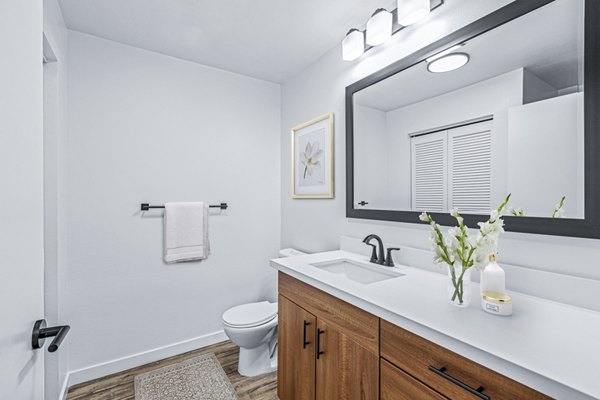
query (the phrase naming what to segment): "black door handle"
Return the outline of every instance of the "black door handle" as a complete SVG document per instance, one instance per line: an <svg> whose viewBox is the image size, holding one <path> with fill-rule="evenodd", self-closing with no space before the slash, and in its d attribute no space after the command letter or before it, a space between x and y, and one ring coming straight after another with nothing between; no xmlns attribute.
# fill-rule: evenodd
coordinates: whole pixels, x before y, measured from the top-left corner
<svg viewBox="0 0 600 400"><path fill-rule="evenodd" d="M309 343L311 342L307 341L307 326L311 326L310 322L309 322L305 320L303 326L303 348L304 350Z"/></svg>
<svg viewBox="0 0 600 400"><path fill-rule="evenodd" d="M324 352L320 350L320 340L321 334L325 333L325 331L318 328L317 331L317 335L316 354L316 358L319 359L322 354L323 356Z"/></svg>
<svg viewBox="0 0 600 400"><path fill-rule="evenodd" d="M47 329L45 319L36 321L34 325L32 336L32 348L37 349L41 348L44 344L46 338L51 337L55 337L48 348L48 352L55 352L61 344L70 329L69 325L51 327Z"/></svg>
<svg viewBox="0 0 600 400"><path fill-rule="evenodd" d="M474 395L484 400L490 400L489 396L483 393L485 387L481 386L476 389L466 384L450 375L445 372L447 368L443 367L438 369L432 366L428 366L429 370L460 387L465 390Z"/></svg>

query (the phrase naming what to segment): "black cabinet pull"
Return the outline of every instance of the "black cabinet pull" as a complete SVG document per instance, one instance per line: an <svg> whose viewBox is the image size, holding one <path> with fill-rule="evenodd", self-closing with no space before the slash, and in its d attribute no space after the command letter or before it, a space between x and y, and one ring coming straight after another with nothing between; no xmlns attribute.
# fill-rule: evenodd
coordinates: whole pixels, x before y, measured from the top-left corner
<svg viewBox="0 0 600 400"><path fill-rule="evenodd" d="M429 370L460 387L465 390L474 395L484 400L490 400L489 396L483 393L484 389L482 385L479 388L475 389L446 373L446 368L444 367L438 369L430 365L428 366Z"/></svg>
<svg viewBox="0 0 600 400"><path fill-rule="evenodd" d="M305 320L303 326L303 348L304 350L309 343L311 342L307 341L307 326L310 326L311 324Z"/></svg>
<svg viewBox="0 0 600 400"><path fill-rule="evenodd" d="M325 331L318 328L317 331L317 335L316 354L316 358L319 359L322 354L323 356L324 352L320 350L320 340L321 334L325 333Z"/></svg>

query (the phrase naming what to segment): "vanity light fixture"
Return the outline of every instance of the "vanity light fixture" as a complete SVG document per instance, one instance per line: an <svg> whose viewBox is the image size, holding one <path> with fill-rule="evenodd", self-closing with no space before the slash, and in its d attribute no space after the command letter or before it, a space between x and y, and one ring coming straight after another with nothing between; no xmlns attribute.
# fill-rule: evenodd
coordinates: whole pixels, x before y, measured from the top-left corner
<svg viewBox="0 0 600 400"><path fill-rule="evenodd" d="M346 35L342 42L342 53L344 61L352 61L358 58L373 47L381 44L388 40L391 36L410 25L428 16L434 10L443 5L446 0L397 0L399 7L391 11L381 8L377 9L368 20L366 24L366 29L351 29Z"/></svg>
<svg viewBox="0 0 600 400"><path fill-rule="evenodd" d="M376 46L382 44L392 36L392 14L383 8L379 8L373 13L366 26L366 43L371 46Z"/></svg>
<svg viewBox="0 0 600 400"><path fill-rule="evenodd" d="M364 32L357 29L351 29L347 34L342 43L343 60L347 61L351 61L356 59L363 54L365 49L365 45Z"/></svg>
<svg viewBox="0 0 600 400"><path fill-rule="evenodd" d="M397 11L397 19L399 24L403 26L408 26L413 24L421 20L430 14L431 8L430 0L398 0Z"/></svg>
<svg viewBox="0 0 600 400"><path fill-rule="evenodd" d="M469 55L465 53L452 53L439 57L430 62L427 62L427 68L429 72L434 73L440 73L452 71L460 68L465 65L469 62Z"/></svg>

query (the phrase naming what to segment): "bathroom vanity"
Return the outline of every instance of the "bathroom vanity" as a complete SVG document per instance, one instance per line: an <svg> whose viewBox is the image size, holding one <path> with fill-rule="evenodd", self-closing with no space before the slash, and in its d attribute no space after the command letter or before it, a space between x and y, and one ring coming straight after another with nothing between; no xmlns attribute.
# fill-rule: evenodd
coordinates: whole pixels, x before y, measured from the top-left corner
<svg viewBox="0 0 600 400"><path fill-rule="evenodd" d="M278 391L280 400L301 399L546 399L591 399L600 396L600 386L594 376L594 354L600 354L600 347L592 337L600 330L600 313L515 293L513 297L517 306L514 316L506 318L490 315L480 310L477 303L466 309L458 309L447 302L444 296L444 275L403 266L389 267L369 265L368 257L341 250L271 261L272 266L279 270L279 346Z"/></svg>

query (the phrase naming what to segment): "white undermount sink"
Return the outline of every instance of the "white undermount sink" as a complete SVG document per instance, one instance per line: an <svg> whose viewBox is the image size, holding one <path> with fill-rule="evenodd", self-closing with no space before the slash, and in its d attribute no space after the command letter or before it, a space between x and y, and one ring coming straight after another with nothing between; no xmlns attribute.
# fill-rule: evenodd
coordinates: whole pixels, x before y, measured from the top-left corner
<svg viewBox="0 0 600 400"><path fill-rule="evenodd" d="M377 266L346 259L340 259L338 260L333 260L309 264L315 267L333 274L344 276L350 280L363 284L369 284L395 278L405 276L395 268L391 267Z"/></svg>

